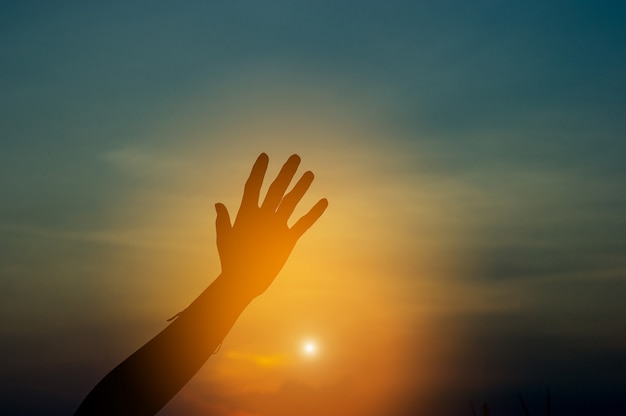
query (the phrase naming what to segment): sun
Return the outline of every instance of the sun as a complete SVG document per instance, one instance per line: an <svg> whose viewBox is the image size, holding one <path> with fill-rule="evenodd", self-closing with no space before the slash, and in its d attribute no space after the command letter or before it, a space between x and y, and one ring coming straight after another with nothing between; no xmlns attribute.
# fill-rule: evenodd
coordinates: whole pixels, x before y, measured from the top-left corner
<svg viewBox="0 0 626 416"><path fill-rule="evenodd" d="M318 346L317 345L314 341L308 340L302 344L302 353L306 356L312 357L313 356L317 355L318 350Z"/></svg>

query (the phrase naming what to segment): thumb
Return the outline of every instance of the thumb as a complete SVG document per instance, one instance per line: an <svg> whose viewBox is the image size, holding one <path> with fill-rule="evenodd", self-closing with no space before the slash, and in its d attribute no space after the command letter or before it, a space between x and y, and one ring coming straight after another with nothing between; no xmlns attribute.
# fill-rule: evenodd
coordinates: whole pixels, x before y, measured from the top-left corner
<svg viewBox="0 0 626 416"><path fill-rule="evenodd" d="M227 208L221 203L216 203L215 207L217 215L216 220L216 231L218 241L222 237L223 237L230 231L231 227L230 217Z"/></svg>

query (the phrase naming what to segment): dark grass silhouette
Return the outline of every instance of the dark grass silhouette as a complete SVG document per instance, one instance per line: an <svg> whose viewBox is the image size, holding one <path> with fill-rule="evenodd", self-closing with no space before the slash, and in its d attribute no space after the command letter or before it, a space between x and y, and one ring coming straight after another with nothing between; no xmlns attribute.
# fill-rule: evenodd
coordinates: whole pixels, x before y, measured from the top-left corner
<svg viewBox="0 0 626 416"><path fill-rule="evenodd" d="M217 348L247 305L269 287L285 263L297 241L317 220L324 212L328 203L326 199L321 199L291 227L287 226L289 218L315 178L312 172L306 171L291 190L286 193L300 162L299 155L291 155L268 190L263 202L259 205L259 195L269 160L267 154L261 154L257 159L246 183L240 207L233 223L224 204L216 204L217 217L216 222L217 245L222 271L212 284L186 309L182 312L161 332L106 375L86 397L76 412L75 416L92 415L154 415L190 380Z"/></svg>
<svg viewBox="0 0 626 416"><path fill-rule="evenodd" d="M546 416L551 416L551 402L550 391L549 386L546 391ZM530 414L521 393L518 392L517 395L521 405L523 411L525 416L530 416ZM487 403L484 403L483 408L483 416L490 416L489 409ZM477 416L477 413L472 401L470 399L469 403L471 412L473 416Z"/></svg>

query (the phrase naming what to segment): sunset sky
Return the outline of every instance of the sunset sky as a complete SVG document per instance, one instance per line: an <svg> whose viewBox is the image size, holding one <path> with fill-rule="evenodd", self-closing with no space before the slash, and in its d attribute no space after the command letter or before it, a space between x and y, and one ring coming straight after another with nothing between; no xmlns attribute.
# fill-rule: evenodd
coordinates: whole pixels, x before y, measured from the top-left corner
<svg viewBox="0 0 626 416"><path fill-rule="evenodd" d="M262 151L271 157L264 190L291 153L302 156L301 172L312 170L317 178L293 217L299 217L322 196L329 199L329 209L299 242L275 283L244 312L218 351L188 385L162 410L161 415L274 416L354 416L470 415L469 401L490 404L494 415L523 414L516 394L524 396L532 414L542 411L549 385L554 415L623 415L626 410L626 31L625 1L412 1L48 2L0 2L0 413L10 415L70 415L102 376L166 326L166 319L185 308L221 272L215 242L215 202L222 202L235 213L252 163ZM305 342L315 342L315 354L306 354Z"/></svg>

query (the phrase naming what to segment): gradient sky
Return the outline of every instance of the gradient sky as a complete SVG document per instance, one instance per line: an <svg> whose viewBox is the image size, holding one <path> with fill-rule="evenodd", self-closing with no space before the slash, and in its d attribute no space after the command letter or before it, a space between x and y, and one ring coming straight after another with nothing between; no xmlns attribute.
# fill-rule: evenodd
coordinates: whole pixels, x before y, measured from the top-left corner
<svg viewBox="0 0 626 416"><path fill-rule="evenodd" d="M275 284L246 310L216 355L160 414L225 416L470 414L468 400L490 403L493 414L522 414L516 395L521 392L533 413L543 407L546 385L551 387L554 414L623 414L626 410L626 39L626 3L620 1L480 2L424 1L133 2L0 2L0 313L0 414L70 414L90 389L108 371L166 325L165 319L184 308L220 273L215 240L213 203L220 201L235 211L251 164L261 151L270 154L270 178L291 153L298 153L317 177L299 212L323 196L330 200L328 211L300 242ZM302 341L316 339L320 351L314 358L301 355Z"/></svg>

